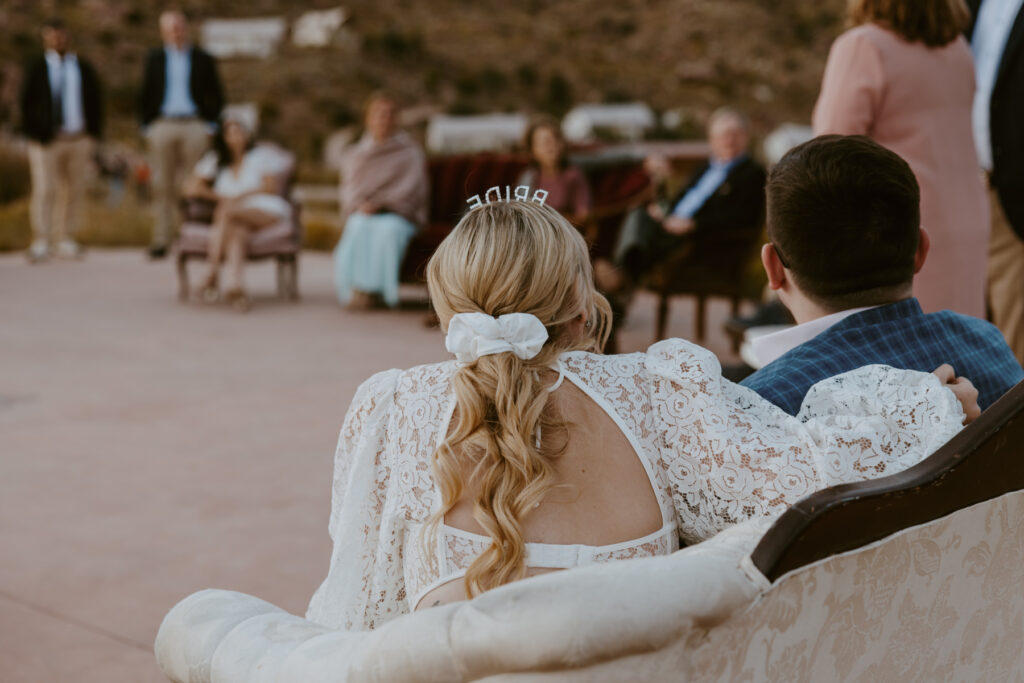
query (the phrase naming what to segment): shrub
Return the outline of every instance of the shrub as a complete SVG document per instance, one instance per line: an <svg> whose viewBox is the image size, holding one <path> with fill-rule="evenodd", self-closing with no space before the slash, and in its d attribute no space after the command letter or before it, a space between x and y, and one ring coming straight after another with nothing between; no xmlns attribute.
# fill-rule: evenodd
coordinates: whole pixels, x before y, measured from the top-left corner
<svg viewBox="0 0 1024 683"><path fill-rule="evenodd" d="M308 249L320 251L332 251L338 241L341 232L335 223L328 218L308 212L303 213L303 226L304 230L303 241L303 246Z"/></svg>
<svg viewBox="0 0 1024 683"><path fill-rule="evenodd" d="M27 196L30 192L31 186L29 170L27 158L24 153L8 146L0 145L0 206Z"/></svg>

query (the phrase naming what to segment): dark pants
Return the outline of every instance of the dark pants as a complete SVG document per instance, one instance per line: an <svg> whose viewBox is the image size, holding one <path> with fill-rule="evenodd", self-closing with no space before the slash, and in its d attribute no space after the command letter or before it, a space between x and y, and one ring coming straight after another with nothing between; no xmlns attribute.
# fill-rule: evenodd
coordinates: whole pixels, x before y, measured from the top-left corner
<svg viewBox="0 0 1024 683"><path fill-rule="evenodd" d="M679 250L691 243L691 239L688 235L679 236L666 232L660 223L651 217L644 206L630 211L624 220L614 255L614 264L625 271L633 282L637 282L655 266Z"/></svg>

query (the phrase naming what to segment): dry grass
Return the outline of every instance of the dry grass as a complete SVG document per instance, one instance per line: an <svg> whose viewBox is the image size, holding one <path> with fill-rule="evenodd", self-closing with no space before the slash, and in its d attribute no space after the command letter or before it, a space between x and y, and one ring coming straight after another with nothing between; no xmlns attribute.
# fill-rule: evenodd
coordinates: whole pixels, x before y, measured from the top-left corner
<svg viewBox="0 0 1024 683"><path fill-rule="evenodd" d="M341 233L341 228L336 212L320 211L313 209L304 209L302 214L303 228L303 243L305 248L320 251L331 251L337 243Z"/></svg>
<svg viewBox="0 0 1024 683"><path fill-rule="evenodd" d="M152 221L150 207L127 194L124 201L117 207L108 207L103 199L91 196L87 202L86 213L78 238L83 245L111 247L143 247L149 244ZM27 249L31 239L28 198L0 205L0 252ZM310 211L303 215L305 248L323 251L332 250L341 232L336 219L325 213Z"/></svg>
<svg viewBox="0 0 1024 683"><path fill-rule="evenodd" d="M0 252L24 249L29 245L30 237L28 199L20 200L0 205Z"/></svg>
<svg viewBox="0 0 1024 683"><path fill-rule="evenodd" d="M110 207L103 201L90 198L86 207L86 213L77 239L83 244L94 246L146 246L149 242L151 220L147 207L141 205L133 199L127 198L120 206ZM0 206L0 251L20 250L27 247L31 239L28 198Z"/></svg>

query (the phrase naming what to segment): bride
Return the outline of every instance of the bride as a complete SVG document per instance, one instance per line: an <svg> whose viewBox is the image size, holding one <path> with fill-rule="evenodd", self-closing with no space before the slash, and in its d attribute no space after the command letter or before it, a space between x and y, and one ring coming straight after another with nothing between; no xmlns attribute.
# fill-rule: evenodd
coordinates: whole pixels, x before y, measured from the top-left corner
<svg viewBox="0 0 1024 683"><path fill-rule="evenodd" d="M947 365L932 375L872 365L819 383L810 391L797 418L790 417L748 390L722 379L718 360L704 348L673 338L637 354L599 356L609 329L609 305L595 290L586 246L580 234L554 210L534 201L489 202L469 211L431 259L427 272L430 295L456 360L375 374L358 389L344 422L337 448L329 529L334 545L329 574L310 602L307 618L337 629L371 629L403 613L469 597L527 576L597 562L669 554L678 548L680 538L692 545L744 519L777 515L802 496L827 486L892 473L916 463L959 431L965 415L957 396L937 378L954 379ZM951 385L970 405L973 386L959 379Z"/></svg>

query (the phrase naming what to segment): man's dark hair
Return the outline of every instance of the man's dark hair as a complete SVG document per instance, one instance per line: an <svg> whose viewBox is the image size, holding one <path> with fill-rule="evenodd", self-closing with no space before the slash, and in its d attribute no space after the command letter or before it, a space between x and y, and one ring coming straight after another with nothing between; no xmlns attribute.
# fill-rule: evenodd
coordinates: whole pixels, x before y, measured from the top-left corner
<svg viewBox="0 0 1024 683"><path fill-rule="evenodd" d="M891 302L903 297L914 276L914 262L920 234L920 191L910 166L896 154L863 136L825 135L791 149L773 169L767 183L767 228L769 237L798 287L816 302L836 311Z"/></svg>
<svg viewBox="0 0 1024 683"><path fill-rule="evenodd" d="M62 31L66 31L67 27L64 21L58 17L53 17L44 21L41 28Z"/></svg>

